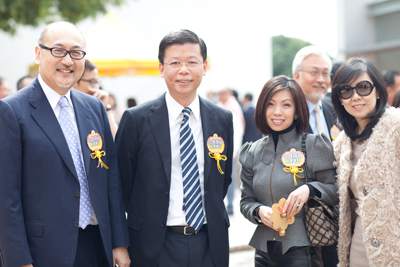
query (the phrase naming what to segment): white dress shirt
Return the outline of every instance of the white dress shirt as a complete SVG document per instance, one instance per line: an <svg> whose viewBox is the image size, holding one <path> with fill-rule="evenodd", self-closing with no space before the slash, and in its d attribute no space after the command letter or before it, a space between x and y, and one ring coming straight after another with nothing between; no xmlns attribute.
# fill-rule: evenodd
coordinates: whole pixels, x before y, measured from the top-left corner
<svg viewBox="0 0 400 267"><path fill-rule="evenodd" d="M183 206L183 196L184 198L183 186L182 171L180 155L180 125L183 119L183 115L182 111L185 107L182 106L167 92L165 96L168 113L170 133L171 157L171 181L169 199L170 197L167 221L167 226L187 225L185 213L182 208ZM197 158L203 207L203 211L205 216L204 201L204 144L201 118L200 113L200 101L197 95L193 102L188 106L192 111L189 118L189 123L196 147Z"/></svg>
<svg viewBox="0 0 400 267"><path fill-rule="evenodd" d="M307 100L306 99L309 110L309 112L310 116L309 121L310 126L314 134L318 134L319 133L317 124L316 119L316 115L314 110L317 105L319 105L320 109L320 114L321 120L324 130L325 134L328 136L330 135L330 131L329 131L325 117L323 113L323 108L321 100L316 104L313 103Z"/></svg>
<svg viewBox="0 0 400 267"><path fill-rule="evenodd" d="M39 82L42 88L44 93L52 108L57 119L58 121L61 108L58 104L59 101L62 95L58 94L55 90L51 89L43 80L39 73L38 78ZM73 121L73 123L78 140L80 140L79 131L78 131L76 119L73 106L71 99L70 93L70 89L68 91L65 96L66 96L68 104L68 112L71 117ZM92 217L89 223L89 225L97 225L98 221L94 211L91 199L90 199L92 211ZM81 152L81 158L82 164L86 174L83 157L81 144L82 143L78 142L79 148ZM89 183L88 186L89 188Z"/></svg>

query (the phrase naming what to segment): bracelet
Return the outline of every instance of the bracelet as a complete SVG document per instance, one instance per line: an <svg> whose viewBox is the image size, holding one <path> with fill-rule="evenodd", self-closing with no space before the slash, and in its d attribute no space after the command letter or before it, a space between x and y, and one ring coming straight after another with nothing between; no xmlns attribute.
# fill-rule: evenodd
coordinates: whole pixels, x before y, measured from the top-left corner
<svg viewBox="0 0 400 267"><path fill-rule="evenodd" d="M108 111L112 110L112 107L109 103L106 107L106 111Z"/></svg>

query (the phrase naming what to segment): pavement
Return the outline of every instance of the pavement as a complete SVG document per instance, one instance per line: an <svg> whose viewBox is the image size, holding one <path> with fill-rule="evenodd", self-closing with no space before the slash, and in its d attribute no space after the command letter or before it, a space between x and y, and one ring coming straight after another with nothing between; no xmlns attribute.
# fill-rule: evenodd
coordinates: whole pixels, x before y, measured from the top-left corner
<svg viewBox="0 0 400 267"><path fill-rule="evenodd" d="M236 189L235 193L234 204L234 214L229 216L230 222L229 234L230 250L230 262L229 267L254 267L254 249L248 245L249 242L255 230L256 225L250 222L241 214L240 209L240 196L241 194L240 189Z"/></svg>

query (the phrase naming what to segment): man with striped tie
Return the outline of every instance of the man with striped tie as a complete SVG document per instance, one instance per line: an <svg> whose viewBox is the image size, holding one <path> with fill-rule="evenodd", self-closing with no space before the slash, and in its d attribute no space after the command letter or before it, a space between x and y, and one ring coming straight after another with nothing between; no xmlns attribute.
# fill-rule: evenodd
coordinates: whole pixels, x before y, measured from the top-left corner
<svg viewBox="0 0 400 267"><path fill-rule="evenodd" d="M160 43L159 52L159 68L168 88L167 92L157 99L127 110L122 117L116 139L117 151L123 188L125 207L128 214L128 225L131 244L129 252L133 267L214 267L227 267L229 255L228 233L229 221L223 201L231 181L233 138L232 114L210 102L198 96L197 90L207 70L207 51L205 43L194 33L188 30L180 30L167 34Z"/></svg>

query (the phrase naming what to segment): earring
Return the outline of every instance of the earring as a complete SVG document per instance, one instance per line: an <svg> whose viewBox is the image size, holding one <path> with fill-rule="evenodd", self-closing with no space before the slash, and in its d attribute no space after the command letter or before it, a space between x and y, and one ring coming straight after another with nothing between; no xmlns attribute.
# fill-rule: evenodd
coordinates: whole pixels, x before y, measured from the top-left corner
<svg viewBox="0 0 400 267"><path fill-rule="evenodd" d="M296 121L298 119L298 115L297 114L294 118Z"/></svg>
<svg viewBox="0 0 400 267"><path fill-rule="evenodd" d="M340 104L345 105L343 103Z"/></svg>
<svg viewBox="0 0 400 267"><path fill-rule="evenodd" d="M378 99L380 99L379 95L377 98Z"/></svg>

